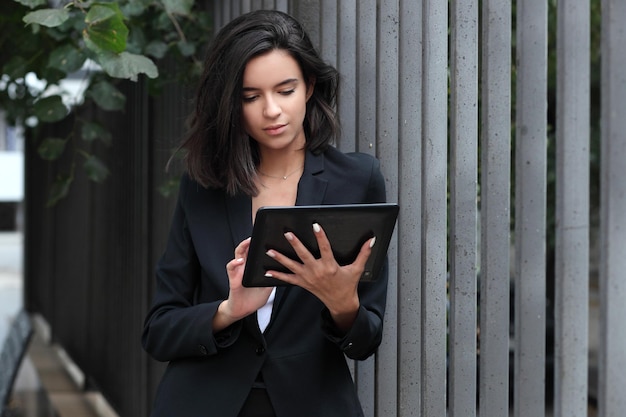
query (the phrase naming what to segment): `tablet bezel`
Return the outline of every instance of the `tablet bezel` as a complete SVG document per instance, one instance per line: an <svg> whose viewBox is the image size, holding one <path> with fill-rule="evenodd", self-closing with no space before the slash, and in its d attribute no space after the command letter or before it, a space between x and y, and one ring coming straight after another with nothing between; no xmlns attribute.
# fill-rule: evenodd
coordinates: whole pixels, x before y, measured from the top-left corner
<svg viewBox="0 0 626 417"><path fill-rule="evenodd" d="M343 265L351 263L358 253L363 243L375 235L376 241L360 281L375 281L385 261L389 244L395 227L399 208L396 203L375 203L369 204L297 206L281 207L273 206L260 208L256 215L242 283L246 287L265 287L290 285L275 278L265 276L266 270L289 271L266 254L269 249L273 249L297 260L292 247L284 236L285 232L292 231L317 258L319 252L313 229L313 223L319 223L328 237L338 262Z"/></svg>

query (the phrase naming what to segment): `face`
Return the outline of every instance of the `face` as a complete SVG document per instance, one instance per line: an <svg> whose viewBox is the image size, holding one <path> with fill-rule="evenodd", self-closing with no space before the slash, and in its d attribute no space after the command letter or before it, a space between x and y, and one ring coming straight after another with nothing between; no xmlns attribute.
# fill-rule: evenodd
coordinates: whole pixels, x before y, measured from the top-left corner
<svg viewBox="0 0 626 417"><path fill-rule="evenodd" d="M306 112L306 102L310 96L308 87L303 78L301 70L296 60L283 50L274 50L250 60L246 65L243 76L242 116L245 130L258 144L261 151L296 150L303 149L306 141L303 129L303 123Z"/></svg>

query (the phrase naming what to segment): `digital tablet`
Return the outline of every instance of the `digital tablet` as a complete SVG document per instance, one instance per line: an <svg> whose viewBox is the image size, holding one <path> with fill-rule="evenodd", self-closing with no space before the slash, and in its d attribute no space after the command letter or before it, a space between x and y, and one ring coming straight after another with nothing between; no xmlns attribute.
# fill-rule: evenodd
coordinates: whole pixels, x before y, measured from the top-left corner
<svg viewBox="0 0 626 417"><path fill-rule="evenodd" d="M300 260L284 235L287 231L294 233L317 259L320 255L313 229L313 224L318 223L326 233L332 248L335 258L340 265L351 264L356 258L362 245L373 236L377 238L361 278L362 281L372 281L376 279L385 259L392 234L394 230L399 208L396 203L302 206L278 207L262 207L257 211L242 284L247 287L258 287L289 285L275 278L264 276L268 270L291 272L265 253L271 248L295 260Z"/></svg>

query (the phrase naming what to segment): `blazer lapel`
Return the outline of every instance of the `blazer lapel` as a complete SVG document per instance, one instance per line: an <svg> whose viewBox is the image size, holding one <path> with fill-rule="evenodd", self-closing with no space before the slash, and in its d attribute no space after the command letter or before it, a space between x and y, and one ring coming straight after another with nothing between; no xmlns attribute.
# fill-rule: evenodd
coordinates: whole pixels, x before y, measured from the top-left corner
<svg viewBox="0 0 626 417"><path fill-rule="evenodd" d="M328 181L319 175L324 171L324 154L315 155L308 150L305 157L305 168L302 176L299 182L296 201L296 205L320 205L324 200Z"/></svg>

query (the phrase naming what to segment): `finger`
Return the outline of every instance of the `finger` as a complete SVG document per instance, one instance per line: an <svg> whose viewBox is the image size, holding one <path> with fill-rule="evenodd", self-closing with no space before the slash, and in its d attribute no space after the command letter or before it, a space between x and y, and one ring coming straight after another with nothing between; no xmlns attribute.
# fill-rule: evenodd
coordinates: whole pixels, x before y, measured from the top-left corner
<svg viewBox="0 0 626 417"><path fill-rule="evenodd" d="M227 271L233 271L238 267L244 264L245 260L244 258L237 258L228 262L226 266Z"/></svg>
<svg viewBox="0 0 626 417"><path fill-rule="evenodd" d="M275 271L270 270L266 272L265 276L269 278L275 278L287 283L295 285L297 280L296 279L295 275L276 271Z"/></svg>
<svg viewBox="0 0 626 417"><path fill-rule="evenodd" d="M247 256L248 250L250 246L251 238L249 237L241 242L235 249L235 258L243 258Z"/></svg>
<svg viewBox="0 0 626 417"><path fill-rule="evenodd" d="M271 249L266 252L266 255L272 258L289 270L294 273L298 273L299 269L302 267L302 263L294 260L274 250Z"/></svg>
<svg viewBox="0 0 626 417"><path fill-rule="evenodd" d="M376 241L376 237L372 237L372 238L366 241L362 246L357 257L353 263L354 266L364 269L367 261L370 255L371 255L372 249Z"/></svg>
<svg viewBox="0 0 626 417"><path fill-rule="evenodd" d="M284 234L284 235L296 253L299 259L304 263L310 262L315 260L315 258L296 236L292 232L288 232Z"/></svg>
<svg viewBox="0 0 626 417"><path fill-rule="evenodd" d="M334 258L334 254L333 254L331 245L325 232L321 226L317 223L313 223L313 229L316 239L320 253L321 258Z"/></svg>

